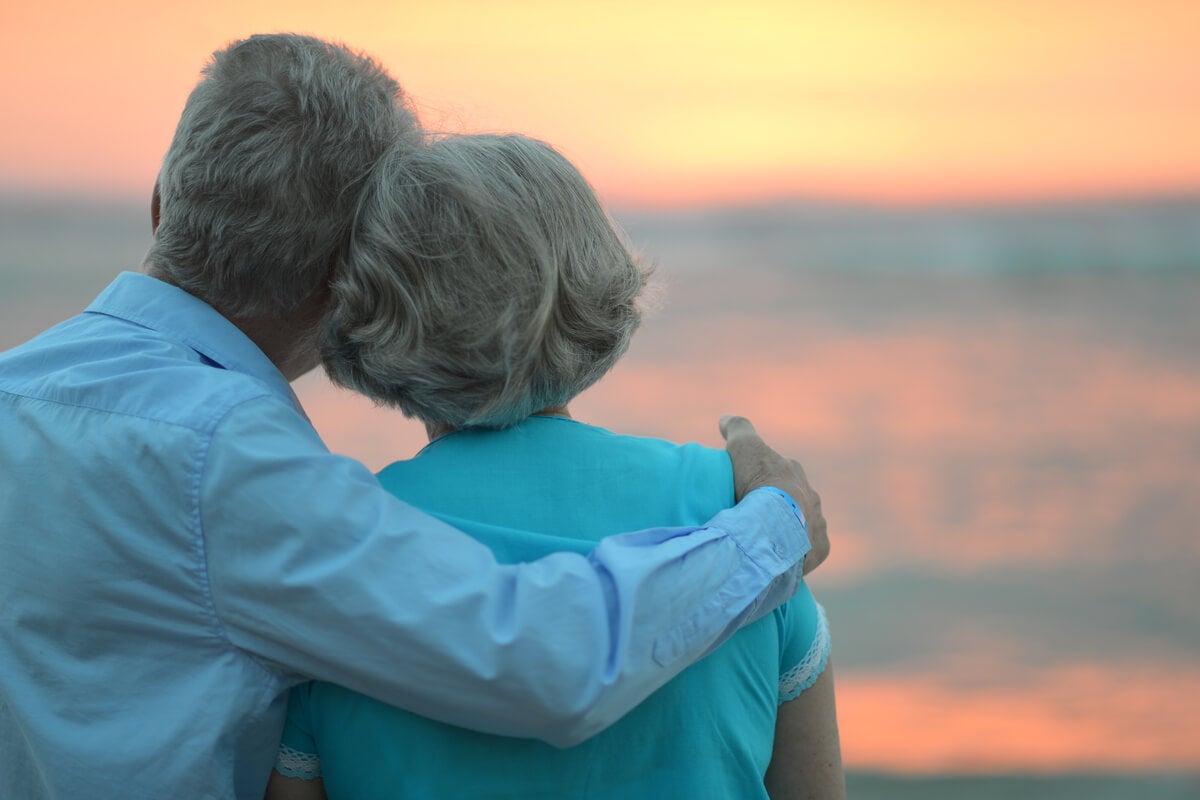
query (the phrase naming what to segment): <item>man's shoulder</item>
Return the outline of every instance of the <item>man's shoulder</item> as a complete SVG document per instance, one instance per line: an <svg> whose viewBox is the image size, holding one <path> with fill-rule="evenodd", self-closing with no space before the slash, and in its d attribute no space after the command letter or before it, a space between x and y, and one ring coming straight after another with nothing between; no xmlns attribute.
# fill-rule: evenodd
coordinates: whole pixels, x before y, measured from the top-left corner
<svg viewBox="0 0 1200 800"><path fill-rule="evenodd" d="M76 409L82 415L117 415L157 423L203 429L212 427L231 409L250 401L271 396L273 390L255 377L215 365L195 350L156 331L102 315L82 314L3 354L0 364L0 390L34 414L38 408Z"/></svg>

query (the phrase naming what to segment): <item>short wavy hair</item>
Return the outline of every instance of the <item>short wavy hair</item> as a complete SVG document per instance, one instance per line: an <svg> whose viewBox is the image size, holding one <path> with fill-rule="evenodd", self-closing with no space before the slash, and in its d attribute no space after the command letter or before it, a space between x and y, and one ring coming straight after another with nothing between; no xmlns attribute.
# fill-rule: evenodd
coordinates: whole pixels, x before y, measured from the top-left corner
<svg viewBox="0 0 1200 800"><path fill-rule="evenodd" d="M547 407L565 403L603 376L620 359L641 319L638 299L649 276L578 171L548 144L518 135L466 135L445 137L419 149L396 147L384 155L364 189L345 263L338 270L323 349L323 365L333 381L432 425L503 428Z"/></svg>
<svg viewBox="0 0 1200 800"><path fill-rule="evenodd" d="M215 52L185 106L159 175L160 219L148 262L174 283L232 317L286 317L327 291L334 267L346 245L360 187L382 153L398 141L413 147L422 140L416 116L395 81L377 62L342 45L296 34L256 35Z"/></svg>

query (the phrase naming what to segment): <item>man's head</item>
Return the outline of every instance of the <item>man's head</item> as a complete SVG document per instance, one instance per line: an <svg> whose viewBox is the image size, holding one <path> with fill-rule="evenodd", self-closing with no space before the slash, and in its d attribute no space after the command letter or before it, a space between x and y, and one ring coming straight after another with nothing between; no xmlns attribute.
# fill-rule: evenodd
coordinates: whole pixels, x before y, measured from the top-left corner
<svg viewBox="0 0 1200 800"><path fill-rule="evenodd" d="M209 303L230 318L282 319L312 313L327 291L336 260L346 244L359 189L383 150L400 142L420 143L419 124L396 83L377 62L340 45L290 33L252 36L215 53L186 104L157 182L157 234L148 258L151 271Z"/></svg>
<svg viewBox="0 0 1200 800"><path fill-rule="evenodd" d="M647 277L582 175L548 144L519 136L450 136L420 148L394 149L384 156L365 187L346 261L338 270L322 357L332 380L424 421L430 429L509 426L544 408L564 404L604 375L625 351L641 317L637 302Z"/></svg>

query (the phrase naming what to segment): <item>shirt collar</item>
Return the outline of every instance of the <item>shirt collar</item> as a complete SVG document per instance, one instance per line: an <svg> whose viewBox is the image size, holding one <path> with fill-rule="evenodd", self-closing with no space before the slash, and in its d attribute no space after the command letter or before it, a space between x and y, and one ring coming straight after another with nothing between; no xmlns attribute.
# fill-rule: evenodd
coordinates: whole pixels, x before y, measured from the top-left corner
<svg viewBox="0 0 1200 800"><path fill-rule="evenodd" d="M84 312L102 314L126 320L161 333L189 347L223 368L246 374L261 380L275 392L299 407L299 403L287 380L264 353L236 326L208 304L175 286L144 274L122 272L92 303Z"/></svg>

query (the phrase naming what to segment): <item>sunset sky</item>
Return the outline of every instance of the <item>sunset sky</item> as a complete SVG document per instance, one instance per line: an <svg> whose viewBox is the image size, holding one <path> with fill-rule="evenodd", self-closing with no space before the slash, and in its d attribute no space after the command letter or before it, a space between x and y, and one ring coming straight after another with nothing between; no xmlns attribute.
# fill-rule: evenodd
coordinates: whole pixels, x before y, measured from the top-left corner
<svg viewBox="0 0 1200 800"><path fill-rule="evenodd" d="M252 32L292 30L338 39L373 54L392 70L423 110L427 124L445 129L512 129L546 138L575 159L608 200L619 205L699 204L803 196L902 201L984 199L1194 191L1200 184L1200 62L1194 38L1200 27L1200 5L1191 0L1012 2L689 2L459 2L431 3L213 0L200 6L133 0L104 4L73 1L49 3L5 2L0 19L5 38L0 67L0 190L146 195L186 96L211 50Z"/></svg>

